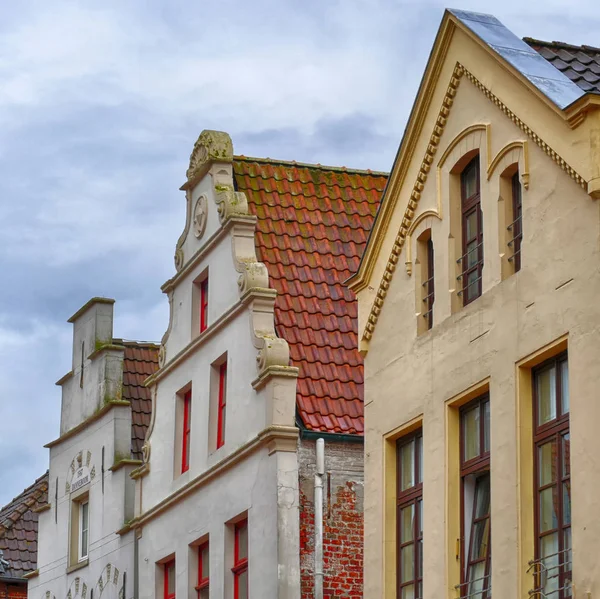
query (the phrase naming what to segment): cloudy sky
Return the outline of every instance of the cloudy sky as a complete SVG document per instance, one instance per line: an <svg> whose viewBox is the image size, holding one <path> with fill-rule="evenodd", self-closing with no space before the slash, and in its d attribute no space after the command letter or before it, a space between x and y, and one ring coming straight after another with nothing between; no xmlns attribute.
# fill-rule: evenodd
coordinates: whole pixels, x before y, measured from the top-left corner
<svg viewBox="0 0 600 599"><path fill-rule="evenodd" d="M48 457L43 445L58 435L61 390L53 384L70 369L72 330L66 319L93 295L116 298L115 336L141 340L158 340L167 326L167 305L159 287L173 272L173 248L184 222L184 198L180 191L193 142L203 128L229 131L237 154L389 170L445 5L437 0L406 2L387 0L224 0L212 1L106 0L95 2L21 0L17 3L0 2L0 269L3 281L0 305L0 506L7 502L46 470ZM599 45L600 17L594 0L464 1L456 7L493 13L518 35Z"/></svg>

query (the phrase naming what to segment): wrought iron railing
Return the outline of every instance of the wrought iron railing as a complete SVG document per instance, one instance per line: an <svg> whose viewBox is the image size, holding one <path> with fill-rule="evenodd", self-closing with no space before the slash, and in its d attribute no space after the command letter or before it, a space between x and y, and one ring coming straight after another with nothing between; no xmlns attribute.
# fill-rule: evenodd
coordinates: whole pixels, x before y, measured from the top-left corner
<svg viewBox="0 0 600 599"><path fill-rule="evenodd" d="M513 236L510 240L507 245L513 250L513 254L508 259L510 263L515 260L516 256L520 254L521 250L520 242L517 249L515 249L517 241L521 241L523 236L520 224L522 219L522 215L516 218L506 229L512 233L513 233ZM515 235L514 233L515 229L519 231ZM517 228L516 226L518 222L519 226Z"/></svg>
<svg viewBox="0 0 600 599"><path fill-rule="evenodd" d="M454 587L457 592L457 599L491 599L492 595L491 584L491 573L484 576L470 580L467 582L459 584Z"/></svg>
<svg viewBox="0 0 600 599"><path fill-rule="evenodd" d="M426 304L427 310L426 312L422 313L422 316L427 319L431 313L433 309L433 298L435 293L436 292L432 291L423 297L422 302ZM434 277L431 277L422 283L422 287L428 289L429 284L433 281Z"/></svg>
<svg viewBox="0 0 600 599"><path fill-rule="evenodd" d="M536 587L528 592L531 599L567 599L572 597L572 587L571 572L572 566L571 549L566 549L529 562L528 573L532 573L534 576Z"/></svg>
<svg viewBox="0 0 600 599"><path fill-rule="evenodd" d="M467 269L463 267L463 272L456 277L457 280L462 280L468 269L471 273L476 268L481 268L483 265L483 256L481 256L479 260ZM457 264L461 264L469 255L476 251L479 251L479 248L483 246L483 241L469 250L459 258L456 261ZM482 275L481 275L475 279L456 293L459 296L463 295L464 292L472 286L479 283L482 279Z"/></svg>

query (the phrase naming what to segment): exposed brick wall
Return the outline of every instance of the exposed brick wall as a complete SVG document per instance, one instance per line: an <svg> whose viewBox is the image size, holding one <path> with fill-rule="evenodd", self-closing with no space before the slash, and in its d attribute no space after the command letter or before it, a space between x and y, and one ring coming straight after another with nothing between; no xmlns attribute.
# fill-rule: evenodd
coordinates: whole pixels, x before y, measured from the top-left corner
<svg viewBox="0 0 600 599"><path fill-rule="evenodd" d="M1 581L0 582L0 599L27 599L27 584L17 585L11 584L7 584Z"/></svg>
<svg viewBox="0 0 600 599"><path fill-rule="evenodd" d="M324 514L324 599L362 599L363 591L363 443L331 443L325 442ZM300 504L300 543L301 599L312 599L314 584L314 501L315 441L300 440L299 452Z"/></svg>

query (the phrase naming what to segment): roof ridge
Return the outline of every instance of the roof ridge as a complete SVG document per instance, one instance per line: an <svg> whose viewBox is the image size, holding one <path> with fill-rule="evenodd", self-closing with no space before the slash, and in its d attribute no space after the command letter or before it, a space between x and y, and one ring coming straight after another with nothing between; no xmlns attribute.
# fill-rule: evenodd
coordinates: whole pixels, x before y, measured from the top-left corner
<svg viewBox="0 0 600 599"><path fill-rule="evenodd" d="M304 162L280 160L269 158L263 158L240 155L234 155L234 161L256 162L266 164L271 164L285 166L293 166L305 168L313 168L323 170L339 172L345 172L359 174L364 174L389 177L389 172L381 171L376 171L369 169L363 169L351 168L344 166L332 166L322 165L319 163L308 163Z"/></svg>
<svg viewBox="0 0 600 599"><path fill-rule="evenodd" d="M159 349L161 344L157 342L147 341L141 341L129 340L121 338L113 338L113 342L127 346L145 347L149 347Z"/></svg>
<svg viewBox="0 0 600 599"><path fill-rule="evenodd" d="M3 523L8 519L8 516L14 511L7 509L18 500L31 492L35 492L37 490L34 488L44 481L42 480L49 476L49 469L44 474L34 481L30 486L26 488L0 509L0 516L5 511L5 517L0 521L0 525L6 530L10 530L14 522L7 526ZM45 489L38 488L39 493L43 493ZM30 505L25 504L29 510L30 509ZM15 509L19 508L17 504L14 508Z"/></svg>
<svg viewBox="0 0 600 599"><path fill-rule="evenodd" d="M589 45L581 45L571 44L566 42L556 41L546 41L526 36L522 38L524 42L530 45L538 45L546 47L555 47L563 49L582 50L592 51L600 54L600 47L597 47Z"/></svg>

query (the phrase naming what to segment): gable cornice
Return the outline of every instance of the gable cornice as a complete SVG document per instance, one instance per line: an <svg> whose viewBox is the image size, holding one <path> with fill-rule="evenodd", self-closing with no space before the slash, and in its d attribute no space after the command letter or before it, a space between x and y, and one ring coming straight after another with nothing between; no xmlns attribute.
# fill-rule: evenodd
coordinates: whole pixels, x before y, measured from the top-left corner
<svg viewBox="0 0 600 599"><path fill-rule="evenodd" d="M390 253L361 337L361 351L368 351L368 343L372 337L401 253L415 214L425 183L427 179L459 85L463 75L508 117L520 130L548 156L586 192L588 188L586 180L537 134L511 111L503 102L488 89L471 73L461 63L457 62L452 75L430 138L400 226ZM399 194L396 194L393 201L389 201L387 205L395 205ZM407 170L408 163L402 167ZM381 245L382 239L377 241Z"/></svg>

